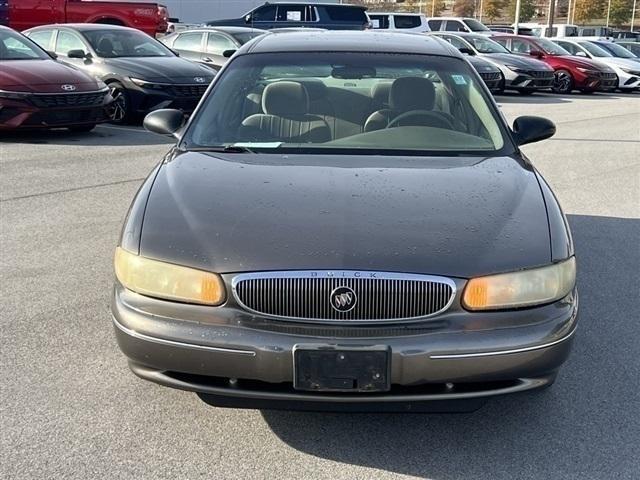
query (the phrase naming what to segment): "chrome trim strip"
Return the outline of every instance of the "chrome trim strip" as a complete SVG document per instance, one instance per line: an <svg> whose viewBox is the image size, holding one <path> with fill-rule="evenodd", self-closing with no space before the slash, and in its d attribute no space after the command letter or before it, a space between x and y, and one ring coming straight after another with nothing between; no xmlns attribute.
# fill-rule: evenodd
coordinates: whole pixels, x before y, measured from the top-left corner
<svg viewBox="0 0 640 480"><path fill-rule="evenodd" d="M507 355L509 354L522 353L547 348L558 344L570 338L575 332L577 328L574 328L570 333L560 339L550 342L538 345L513 349L487 352L482 352L458 354L442 354L430 355L430 359L450 359L473 358L491 356Z"/></svg>
<svg viewBox="0 0 640 480"><path fill-rule="evenodd" d="M237 354L244 355L255 356L256 352L248 350L244 350L221 347L217 347L186 343L154 337L137 332L124 326L117 321L113 315L112 317L112 321L117 328L126 334L135 338L159 344L164 345L208 351Z"/></svg>
<svg viewBox="0 0 640 480"><path fill-rule="evenodd" d="M39 93L35 92L13 91L4 90L0 89L0 93L19 94L25 95L40 96L52 96L64 95L68 96L75 95L94 94L101 93L106 93L110 90L107 86L98 90L82 91L75 91L69 92L63 91L59 92Z"/></svg>
<svg viewBox="0 0 640 480"><path fill-rule="evenodd" d="M352 325L378 323L397 323L410 321L415 322L441 314L450 308L457 296L457 287L455 282L447 277L429 275L374 271L354 270L295 270L291 271L273 271L245 273L234 275L231 282L233 298L240 306L249 312L261 317L306 322L333 324L348 324ZM335 279L333 278L354 279L387 280L397 280L431 282L445 284L451 288L452 292L447 304L441 309L428 315L398 318L380 319L330 319L312 316L306 317L295 317L274 315L252 309L242 302L237 291L237 284L243 281L258 279ZM316 288L315 283L312 288Z"/></svg>

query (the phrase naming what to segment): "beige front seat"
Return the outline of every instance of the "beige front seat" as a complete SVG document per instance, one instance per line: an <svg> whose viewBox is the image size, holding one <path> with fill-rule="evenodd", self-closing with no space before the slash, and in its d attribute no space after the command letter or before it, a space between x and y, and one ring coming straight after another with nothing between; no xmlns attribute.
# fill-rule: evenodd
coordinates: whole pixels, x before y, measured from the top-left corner
<svg viewBox="0 0 640 480"><path fill-rule="evenodd" d="M287 143L321 143L331 140L331 131L326 121L320 116L309 114L309 96L306 89L301 83L289 81L281 81L267 85L262 94L262 113L251 115L242 122L243 128L242 137L252 137L252 140L261 141L281 141Z"/></svg>

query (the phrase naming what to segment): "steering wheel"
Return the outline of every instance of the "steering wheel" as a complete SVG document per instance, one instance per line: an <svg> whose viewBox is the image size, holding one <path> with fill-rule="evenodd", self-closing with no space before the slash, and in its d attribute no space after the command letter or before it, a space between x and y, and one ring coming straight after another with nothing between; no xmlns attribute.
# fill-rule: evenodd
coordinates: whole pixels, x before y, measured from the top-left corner
<svg viewBox="0 0 640 480"><path fill-rule="evenodd" d="M389 122L386 128L392 128L398 126L403 121L409 118L416 117L420 117L432 119L441 125L448 129L455 130L453 123L448 117L441 113L428 110L410 110L412 111L405 112L397 116Z"/></svg>

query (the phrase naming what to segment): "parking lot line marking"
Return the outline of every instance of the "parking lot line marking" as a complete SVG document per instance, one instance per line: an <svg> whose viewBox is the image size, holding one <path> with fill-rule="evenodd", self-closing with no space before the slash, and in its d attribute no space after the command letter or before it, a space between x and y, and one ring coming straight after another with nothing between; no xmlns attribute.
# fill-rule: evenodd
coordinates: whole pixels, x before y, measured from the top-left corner
<svg viewBox="0 0 640 480"><path fill-rule="evenodd" d="M72 188L53 191L39 193L0 199L0 203L16 200L57 194L91 189L96 188L111 186L135 182L140 182L144 180L144 177L141 178L131 179L113 182L92 185Z"/></svg>

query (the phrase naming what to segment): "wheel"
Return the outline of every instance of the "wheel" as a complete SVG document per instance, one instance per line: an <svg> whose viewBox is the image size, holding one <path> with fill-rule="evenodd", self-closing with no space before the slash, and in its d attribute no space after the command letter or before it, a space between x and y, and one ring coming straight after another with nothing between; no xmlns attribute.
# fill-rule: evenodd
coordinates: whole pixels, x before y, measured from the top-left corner
<svg viewBox="0 0 640 480"><path fill-rule="evenodd" d="M129 95L123 85L117 82L108 83L114 101L107 107L107 114L111 122L117 124L126 124L131 120L132 116L130 105L130 100Z"/></svg>
<svg viewBox="0 0 640 480"><path fill-rule="evenodd" d="M568 94L573 90L574 81L572 76L570 72L564 69L560 69L554 72L554 80L552 89L553 93Z"/></svg>
<svg viewBox="0 0 640 480"><path fill-rule="evenodd" d="M69 130L73 132L80 133L84 133L92 131L96 126L96 124L90 124L86 125L82 125L70 127Z"/></svg>

